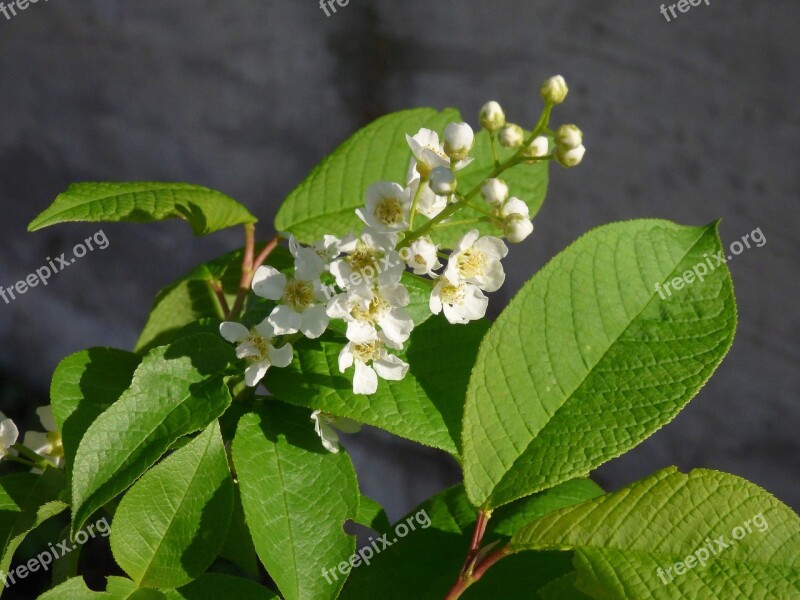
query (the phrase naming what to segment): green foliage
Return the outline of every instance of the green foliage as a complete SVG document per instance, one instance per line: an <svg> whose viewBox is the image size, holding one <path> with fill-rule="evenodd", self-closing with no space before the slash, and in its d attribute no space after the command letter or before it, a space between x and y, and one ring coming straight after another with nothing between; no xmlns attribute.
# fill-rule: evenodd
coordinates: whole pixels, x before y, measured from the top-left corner
<svg viewBox="0 0 800 600"><path fill-rule="evenodd" d="M254 223L257 219L240 204L222 193L199 186L180 183L148 182L129 183L83 183L73 184L64 192L57 197L53 204L29 224L28 231L34 231L63 222L150 222L176 218L188 221L194 233L199 236L239 224Z"/></svg>
<svg viewBox="0 0 800 600"><path fill-rule="evenodd" d="M271 402L259 407L258 411L244 416L240 422L233 445L233 459L240 482L245 515L259 556L286 600L320 600L336 598L343 581L329 583L321 576L321 568L348 560L355 550L355 540L343 532L344 521L357 518L359 510L359 495L355 472L348 456L344 453L332 454L323 449L310 424L308 411Z"/></svg>
<svg viewBox="0 0 800 600"><path fill-rule="evenodd" d="M176 590L167 591L164 595L166 600L217 600L225 598L234 598L238 600L277 600L278 596L268 589L258 584L248 580L227 575L214 573L209 573L200 577L191 583Z"/></svg>
<svg viewBox="0 0 800 600"><path fill-rule="evenodd" d="M520 291L485 337L469 384L464 420L464 465L466 489L474 505L492 508L587 472L630 449L674 418L710 376L731 345L737 319L729 273L724 264L694 283L662 300L655 286L674 279L721 249L715 224L700 228L682 227L665 221L641 220L608 225L590 232L555 258Z"/></svg>
<svg viewBox="0 0 800 600"><path fill-rule="evenodd" d="M660 599L699 598L712 589L715 597L733 598L746 591L749 598L792 598L800 594L800 518L786 506L757 486L733 475L700 469L685 475L670 467L619 491L551 513L523 528L513 536L510 547L513 552L546 549L574 550L578 588L598 599L641 597ZM686 564L681 573L673 566L680 561ZM671 573L660 575L658 569L666 571L669 566Z"/></svg>

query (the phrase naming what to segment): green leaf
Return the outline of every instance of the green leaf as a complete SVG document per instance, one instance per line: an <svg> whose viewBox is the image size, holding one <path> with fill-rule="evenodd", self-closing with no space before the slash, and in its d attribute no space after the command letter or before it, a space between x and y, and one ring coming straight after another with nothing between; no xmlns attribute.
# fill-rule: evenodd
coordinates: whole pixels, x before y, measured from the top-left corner
<svg viewBox="0 0 800 600"><path fill-rule="evenodd" d="M48 468L40 475L29 473L16 473L0 477L0 573L7 575L14 553L28 534L48 519L64 511L68 506L58 498L65 485L64 472L54 468ZM12 576L8 575L8 586L13 584ZM0 595L7 588L0 584Z"/></svg>
<svg viewBox="0 0 800 600"><path fill-rule="evenodd" d="M108 578L107 590L103 592L96 592L89 589L82 577L74 577L57 586L40 596L38 600L166 600L166 596L161 592L154 590L138 589L135 583L124 578L112 576Z"/></svg>
<svg viewBox="0 0 800 600"><path fill-rule="evenodd" d="M405 184L411 153L405 138L406 134L415 135L422 127L441 132L447 123L460 120L459 113L451 108L441 112L428 108L421 108L393 113L378 119L356 133L319 164L312 172L285 200L274 221L277 231L292 233L300 242L309 244L328 234L344 236L353 228L360 230L363 224L353 211L364 203L366 188L381 179Z"/></svg>
<svg viewBox="0 0 800 600"><path fill-rule="evenodd" d="M672 466L619 491L549 514L517 532L512 539L511 551L550 549L574 550L578 588L597 599L648 598L671 600L707 597L733 598L745 595L750 598L800 598L800 518L788 507L754 484L732 475L700 469L684 474Z"/></svg>
<svg viewBox="0 0 800 600"><path fill-rule="evenodd" d="M359 495L355 472L348 456L344 453L332 454L322 449L307 411L273 401L241 419L233 445L233 458L240 485L245 514L259 557L286 600L322 600L336 598L342 582L327 583L321 574L324 568L349 560L355 549L355 540L344 533L343 526L348 519L355 519L358 512Z"/></svg>
<svg viewBox="0 0 800 600"><path fill-rule="evenodd" d="M389 547L385 548L383 542L378 540L371 547L382 551L371 556L362 549L360 554L368 560L353 572L342 594L342 600L367 600L372 598L440 600L454 583L469 548L476 521L476 511L467 498L462 486L455 486L431 498L398 522L394 530L384 529ZM527 599L550 578L571 570L570 557L551 553L539 553L521 560L503 560L490 570L484 578L464 594L465 600L477 600L499 598L506 600ZM557 509L593 498L603 493L599 487L588 479L567 482L540 494L498 509L488 523L484 545L500 540L507 540L521 525ZM400 536L400 523L406 528L406 536Z"/></svg>
<svg viewBox="0 0 800 600"><path fill-rule="evenodd" d="M196 235L205 235L224 228L258 221L242 205L222 193L200 186L181 183L149 182L107 183L86 182L70 185L66 191L60 194L52 204L29 224L28 230L32 232L48 226L66 222L150 222L178 218L188 221Z"/></svg>
<svg viewBox="0 0 800 600"><path fill-rule="evenodd" d="M252 581L227 575L214 573L208 573L178 590L171 590L164 592L167 600L218 600L226 598L236 598L236 600L270 600L279 598L272 591Z"/></svg>
<svg viewBox="0 0 800 600"><path fill-rule="evenodd" d="M483 320L464 325L452 325L440 316L429 319L413 331L405 351L397 353L410 364L409 372L402 381L380 381L377 393L367 396L354 394L352 390L352 370L341 374L338 368L338 356L344 344L341 338L329 333L318 340L300 340L295 344L296 358L286 369L270 369L265 380L267 388L277 397L287 402L320 410L381 428L401 437L456 454L458 450L464 397L470 370L474 363L480 341L489 325Z"/></svg>
<svg viewBox="0 0 800 600"><path fill-rule="evenodd" d="M223 319L223 315L210 284L213 280L219 282L230 307L233 303L240 284L243 250L240 249L217 258L196 268L191 272L160 291L157 295L146 324L136 344L135 352L144 353L156 346L172 342L183 328L203 318ZM279 269L284 269L292 265L292 258L288 251L279 247L272 252L265 263ZM263 244L256 247L259 252Z"/></svg>
<svg viewBox="0 0 800 600"><path fill-rule="evenodd" d="M390 524L387 516L382 506L374 500L362 494L360 498L358 515L353 522L380 532L388 531Z"/></svg>
<svg viewBox="0 0 800 600"><path fill-rule="evenodd" d="M549 161L530 164L519 164L507 170L499 177L509 185L511 196L519 197L528 205L532 219L539 211L547 195ZM492 155L489 134L485 131L481 131L476 134L475 146L471 154L475 160L466 168L458 172L458 191L463 194L467 194L486 179L494 169L494 160ZM484 217L483 213L467 207L459 211L450 221L451 225L437 227L432 235L434 241L446 248L453 248L462 235L471 229L478 229L483 235L502 236L502 231L492 223L480 223L456 224L460 221ZM498 156L502 163L515 154L516 150L504 148L498 144ZM471 200L473 204L490 208L479 194Z"/></svg>
<svg viewBox="0 0 800 600"><path fill-rule="evenodd" d="M543 600L589 600L592 598L575 588L576 578L576 573L573 571L552 581L539 590L539 597Z"/></svg>
<svg viewBox="0 0 800 600"><path fill-rule="evenodd" d="M601 464L629 450L674 418L707 380L731 346L736 323L736 311L729 271L724 265L709 270L704 279L662 298L655 286L674 279L697 265L706 265L721 248L715 224L695 229L655 219L616 223L593 230L556 257L526 285L503 312L484 339L469 385L464 418L464 464L466 491L476 506L495 507L591 471Z"/></svg>
<svg viewBox="0 0 800 600"><path fill-rule="evenodd" d="M112 551L117 562L140 587L161 588L180 587L202 574L216 558L229 525L233 506L233 485L228 467L227 456L216 420L191 442L148 471L125 495L116 512L110 538Z"/></svg>
<svg viewBox="0 0 800 600"><path fill-rule="evenodd" d="M224 412L232 399L223 378L225 368L235 360L233 348L219 337L211 334L200 334L179 340L167 347L158 347L145 356L136 371L131 385L116 402L94 421L81 441L76 457L72 480L73 535L94 511L123 491L137 479L180 437L202 429Z"/></svg>
<svg viewBox="0 0 800 600"><path fill-rule="evenodd" d="M234 488L234 495L233 510L228 530L219 553L220 557L233 563L242 569L244 573L253 577L259 577L259 566L258 559L249 530L246 525L244 512L241 501L239 487L237 484ZM228 439L223 428L223 439ZM235 403L234 405L245 403Z"/></svg>
<svg viewBox="0 0 800 600"><path fill-rule="evenodd" d="M142 358L127 351L110 348L92 348L71 355L61 361L54 372L50 389L52 412L62 437L67 474L71 474L75 455L82 437L95 419L117 400L130 385L135 371Z"/></svg>

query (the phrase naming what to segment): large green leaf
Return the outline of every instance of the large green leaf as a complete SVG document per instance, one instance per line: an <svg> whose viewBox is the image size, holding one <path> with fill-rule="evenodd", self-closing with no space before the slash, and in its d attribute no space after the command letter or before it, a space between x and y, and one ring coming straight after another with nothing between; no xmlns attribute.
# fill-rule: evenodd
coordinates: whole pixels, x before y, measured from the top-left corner
<svg viewBox="0 0 800 600"><path fill-rule="evenodd" d="M576 580L576 573L572 571L550 582L538 591L539 597L543 600L591 600L591 597L578 590L575 586Z"/></svg>
<svg viewBox="0 0 800 600"><path fill-rule="evenodd" d="M342 594L342 600L395 599L440 600L455 581L469 548L476 520L476 509L469 503L462 486L456 486L434 496L398 522L395 528L382 531L389 546L385 548L381 539L362 549L360 553L366 560L352 574ZM502 561L464 595L465 600L488 600L494 598L521 600L532 597L534 591L556 576L571 570L570 557L551 553L536 553L535 555ZM588 479L568 482L545 492L499 509L489 521L485 537L485 544L508 539L521 525L557 509L579 503L602 494L602 489Z"/></svg>
<svg viewBox="0 0 800 600"><path fill-rule="evenodd" d="M81 439L94 420L116 401L130 385L135 371L142 358L127 351L110 348L92 348L68 356L59 363L53 375L50 392L53 416L61 433L67 472L71 473L75 456Z"/></svg>
<svg viewBox="0 0 800 600"><path fill-rule="evenodd" d="M319 164L312 172L287 198L276 215L275 226L278 231L293 233L301 243L311 243L327 234L343 236L353 228L359 230L363 224L353 211L364 204L366 188L378 180L389 180L405 185L411 154L405 139L406 134L413 135L421 128L428 128L441 132L448 122L461 120L458 112L450 109L440 112L428 107L398 112L380 118L356 133Z"/></svg>
<svg viewBox="0 0 800 600"><path fill-rule="evenodd" d="M556 257L527 284L503 312L484 339L469 385L464 418L464 464L466 489L475 506L495 507L585 473L630 449L675 417L711 375L731 345L736 323L736 311L729 271L723 264L709 270L710 257L721 250L716 224L696 229L658 220L642 220L612 224L592 231ZM702 263L708 272L702 282L698 280L662 298L655 285L670 281Z"/></svg>
<svg viewBox="0 0 800 600"><path fill-rule="evenodd" d="M342 582L329 584L322 576L322 570L348 560L355 550L355 540L344 532L343 525L349 519L355 519L358 513L359 495L355 472L349 457L343 452L332 454L322 449L307 411L272 401L260 407L257 413L245 415L240 421L233 445L233 458L240 485L245 514L259 557L286 600L322 600L336 598Z"/></svg>
<svg viewBox="0 0 800 600"><path fill-rule="evenodd" d="M233 483L230 476L227 456L216 420L201 434L146 473L124 497L115 514L110 538L112 551L117 562L140 587L169 588L182 586L204 572L216 557L228 528L233 507Z"/></svg>
<svg viewBox="0 0 800 600"><path fill-rule="evenodd" d="M800 598L800 519L791 509L757 486L733 475L699 469L683 475L673 466L621 490L547 515L517 532L512 539L511 551L551 549L574 550L578 589L600 600L646 598L671 600L705 598Z"/></svg>
<svg viewBox="0 0 800 600"><path fill-rule="evenodd" d="M96 592L89 589L82 577L74 577L57 586L40 596L38 600L166 600L166 596L161 591L146 589L138 589L135 583L125 578L112 576L108 578L106 592Z"/></svg>
<svg viewBox="0 0 800 600"><path fill-rule="evenodd" d="M148 182L115 183L95 182L71 184L66 191L60 194L52 204L29 224L28 230L33 231L64 222L149 222L177 218L188 221L196 235L203 235L238 224L253 223L257 220L245 207L222 193L199 186L181 183Z"/></svg>
<svg viewBox="0 0 800 600"><path fill-rule="evenodd" d="M217 336L208 333L180 339L171 345L154 349L142 361L136 371L131 385L118 400L92 423L79 445L72 480L73 534L94 511L123 491L144 473L179 437L203 429L223 412L232 400L223 378L224 370L235 359L232 347Z"/></svg>
<svg viewBox="0 0 800 600"><path fill-rule="evenodd" d="M344 344L343 339L330 333L317 340L303 340L296 342L296 359L287 368L269 370L265 381L267 388L281 400L327 412L381 428L401 437L456 454L458 449L464 398L468 379L479 345L488 325L485 321L476 321L466 325L452 325L440 316L429 319L413 331L405 351L397 353L411 365L408 373L402 381L380 381L377 393L367 396L354 394L352 390L352 371L341 374L338 368L338 355Z"/></svg>
<svg viewBox="0 0 800 600"><path fill-rule="evenodd" d="M8 586L13 584L13 574L7 575L14 553L28 534L46 520L62 512L68 506L59 498L65 486L64 473L57 469L48 468L40 475L29 473L16 473L0 477L0 574L7 576ZM0 595L8 588L0 580Z"/></svg>
<svg viewBox="0 0 800 600"><path fill-rule="evenodd" d="M279 598L272 591L252 581L227 575L215 573L207 573L194 581L176 590L165 591L166 600L218 600L228 598L234 598L238 600L271 600Z"/></svg>

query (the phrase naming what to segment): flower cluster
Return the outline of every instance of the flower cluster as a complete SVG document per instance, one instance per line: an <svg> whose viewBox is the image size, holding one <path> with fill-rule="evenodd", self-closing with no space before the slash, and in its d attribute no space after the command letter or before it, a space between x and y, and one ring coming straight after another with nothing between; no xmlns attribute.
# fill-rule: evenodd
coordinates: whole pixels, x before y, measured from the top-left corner
<svg viewBox="0 0 800 600"><path fill-rule="evenodd" d="M48 465L58 468L64 467L64 453L62 439L50 407L46 406L37 408L36 412L45 431L44 432L30 431L26 432L22 444L17 444L19 430L12 420L0 413L0 460L8 458L29 466L34 473L41 473L43 468Z"/></svg>
<svg viewBox="0 0 800 600"><path fill-rule="evenodd" d="M403 277L423 279L430 285L429 310L456 325L483 318L489 305L486 294L498 290L506 280L501 260L508 254L507 242L522 243L534 230L526 201L512 195L502 175L514 166L554 160L566 167L580 164L585 151L580 130L572 124L549 130L550 113L554 106L564 101L568 91L563 77L557 75L544 83L540 92L546 108L531 133L508 121L501 105L491 100L480 110L479 121L494 158L494 168L488 178L471 190L459 190L460 172L471 165L477 136L468 123L449 123L441 134L426 128L406 137L411 156L405 182L379 181L367 187L363 206L354 211L364 227L341 238L329 235L309 246L303 246L290 236L289 245L295 263L291 277L270 266L259 266L251 283L254 294L277 303L265 321L250 329L238 323L224 322L219 330L226 340L237 344L237 355L249 362L244 378L248 386L256 386L271 366L284 367L292 361L292 342L300 337L319 338L334 319L341 322L347 339L338 356L338 368L343 374L353 368L353 393L375 394L380 380L403 380L410 366L398 355L410 337L415 324L406 309L411 299ZM475 222L476 227L464 233L448 254L436 238L441 229ZM317 412L312 418L327 447L335 445L335 436L330 434L337 418ZM463 209L482 217L458 220L453 217ZM501 163L498 145L513 150L512 156Z"/></svg>

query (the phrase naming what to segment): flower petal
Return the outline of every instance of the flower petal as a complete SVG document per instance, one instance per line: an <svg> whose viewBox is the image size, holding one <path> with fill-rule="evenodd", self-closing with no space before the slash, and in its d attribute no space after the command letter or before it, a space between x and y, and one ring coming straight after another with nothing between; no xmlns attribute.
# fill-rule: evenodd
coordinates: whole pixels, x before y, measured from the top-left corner
<svg viewBox="0 0 800 600"><path fill-rule="evenodd" d="M224 322L220 324L219 330L222 337L227 341L233 343L237 343L247 338L250 333L247 327L239 323L233 322Z"/></svg>
<svg viewBox="0 0 800 600"><path fill-rule="evenodd" d="M253 278L252 287L254 293L261 297L272 300L279 300L284 293L287 282L286 276L273 267L269 266L260 266L257 270Z"/></svg>
<svg viewBox="0 0 800 600"><path fill-rule="evenodd" d="M252 387L256 387L263 378L271 365L270 364L269 360L265 360L249 365L245 370L245 381L247 386Z"/></svg>
<svg viewBox="0 0 800 600"><path fill-rule="evenodd" d="M276 335L285 335L295 333L299 330L303 317L288 305L278 305L273 310L268 319L270 324L273 328Z"/></svg>
<svg viewBox="0 0 800 600"><path fill-rule="evenodd" d="M373 368L360 361L355 361L355 370L353 382L353 393L358 394L369 395L373 394L377 391L378 383L378 378L376 373Z"/></svg>
<svg viewBox="0 0 800 600"><path fill-rule="evenodd" d="M373 368L380 377L386 380L398 381L403 379L408 371L409 365L403 361L398 356L388 354L383 358L373 362Z"/></svg>
<svg viewBox="0 0 800 600"><path fill-rule="evenodd" d="M300 320L299 330L307 337L311 339L315 339L321 336L327 328L329 321L325 306L320 304L311 306L304 311L300 316Z"/></svg>
<svg viewBox="0 0 800 600"><path fill-rule="evenodd" d="M287 343L280 348L276 348L273 346L268 346L268 357L272 365L279 368L283 368L289 365L293 358L293 349L292 345Z"/></svg>
<svg viewBox="0 0 800 600"><path fill-rule="evenodd" d="M51 406L43 406L36 409L37 414L43 427L49 432L57 432L58 428L52 413Z"/></svg>

